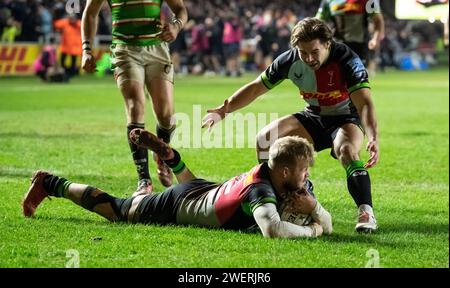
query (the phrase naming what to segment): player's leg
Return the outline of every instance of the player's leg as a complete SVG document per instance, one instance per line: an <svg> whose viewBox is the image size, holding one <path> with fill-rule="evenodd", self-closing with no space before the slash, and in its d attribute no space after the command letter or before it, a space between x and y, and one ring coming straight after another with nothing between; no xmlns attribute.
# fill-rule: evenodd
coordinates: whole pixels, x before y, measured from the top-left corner
<svg viewBox="0 0 450 288"><path fill-rule="evenodd" d="M311 136L297 117L293 115L289 115L282 118L276 120L270 123L266 126L258 133L257 138L257 157L260 162L268 160L268 152L271 145L278 139L282 137L289 136L298 136L302 137L306 139L313 144L313 140Z"/></svg>
<svg viewBox="0 0 450 288"><path fill-rule="evenodd" d="M119 86L125 101L125 107L127 119L127 136L130 131L136 128L145 128L145 95L143 83L135 80L125 80L120 82ZM139 147L128 140L129 145L136 168L138 176L138 182L136 194L147 194L152 192L152 183L149 171L148 162L148 151Z"/></svg>
<svg viewBox="0 0 450 288"><path fill-rule="evenodd" d="M167 143L169 143L176 127L173 118L174 109L173 100L173 84L166 80L159 78L153 78L148 86L152 100L154 112L158 122L156 129L157 136ZM158 177L162 185L166 187L172 185L172 174L166 165L154 154L154 159L157 164L157 169Z"/></svg>
<svg viewBox="0 0 450 288"><path fill-rule="evenodd" d="M133 47L125 45L117 45L112 48L112 64L115 70L114 71L117 84L124 98L127 121L127 139L130 131L136 128L145 128L145 92L144 88L145 74L144 66L140 58L140 47ZM129 142L131 152L136 168L138 176L138 184L135 194L147 194L152 192L152 183L148 166L148 151L137 146L131 142Z"/></svg>
<svg viewBox="0 0 450 288"><path fill-rule="evenodd" d="M82 207L98 214L111 221L126 221L129 208L130 208L132 199L122 199L116 198L96 188L82 184L73 183L64 178L56 176L44 171L36 171L33 176L31 185L23 200L23 214L27 217L34 216L36 209L43 199L50 196L61 198L66 198L78 205Z"/></svg>
<svg viewBox="0 0 450 288"><path fill-rule="evenodd" d="M358 208L359 214L358 222L355 228L358 232L371 232L377 229L377 226L372 207L371 187L371 183L368 171L364 168L364 164L360 159L360 147L363 145L364 135L361 129L356 125L352 123L347 123L342 126L339 129L333 142L333 151L347 172L347 184L348 190L355 202Z"/></svg>
<svg viewBox="0 0 450 288"><path fill-rule="evenodd" d="M188 182L197 178L193 174L188 168L182 160L180 154L176 150L172 148L158 137L150 132L142 129L133 129L130 134L129 137L132 142L141 147L152 150L171 170L175 175L179 184Z"/></svg>
<svg viewBox="0 0 450 288"><path fill-rule="evenodd" d="M148 86L147 86L151 96L153 105L153 109L158 123L156 131L157 132L157 136L167 143L170 143L170 140L175 128L175 122L173 118L174 111L173 96L173 84L167 80L160 78L153 78Z"/></svg>
<svg viewBox="0 0 450 288"><path fill-rule="evenodd" d="M145 70L145 83L152 99L153 109L158 123L156 129L156 135L166 143L170 143L170 141L175 129L175 122L173 118L174 111L173 90L173 66L170 60L170 53L166 44L159 45L155 45L145 48L149 51L145 53L148 63ZM172 174L170 170L156 155L153 159L157 162L157 166L158 177L162 185L166 187L172 185Z"/></svg>

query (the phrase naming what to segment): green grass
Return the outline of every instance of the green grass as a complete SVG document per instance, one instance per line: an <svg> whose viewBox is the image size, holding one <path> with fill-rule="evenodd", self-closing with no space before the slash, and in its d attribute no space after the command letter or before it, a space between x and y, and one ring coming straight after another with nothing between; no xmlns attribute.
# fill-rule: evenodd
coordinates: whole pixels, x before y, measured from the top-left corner
<svg viewBox="0 0 450 288"><path fill-rule="evenodd" d="M311 174L319 201L333 214L334 234L316 239L280 240L266 239L256 234L188 227L113 224L62 199L44 200L34 219L25 219L21 213L20 202L29 185L29 177L35 169L45 169L75 181L99 187L117 197L128 197L135 189L136 175L125 136L125 117L122 98L112 79L83 77L73 80L69 85L45 84L33 78L0 78L0 188L2 199L0 203L0 267L64 267L69 259L66 254L69 249L76 249L80 256L80 267L364 267L371 258L367 253L372 248L379 253L381 267L449 267L449 93L448 69L422 72L391 72L377 75L371 83L379 121L381 162L371 170L374 205L380 230L374 235L359 235L354 232L356 210L346 187L344 170L329 155L329 150L319 153ZM214 181L223 181L244 171L256 164L254 149L183 149L179 150L195 175ZM191 77L177 79L175 89L176 111L193 115L193 104L202 105L202 117L207 108L215 107L241 85L255 77L251 75L240 79ZM276 112L280 117L300 110L304 105L292 84L286 82L241 111L260 113ZM148 103L147 125L152 131L155 123ZM161 191L163 187L156 182L156 190ZM362 152L363 159L367 159L367 152ZM153 163L150 171L155 175Z"/></svg>

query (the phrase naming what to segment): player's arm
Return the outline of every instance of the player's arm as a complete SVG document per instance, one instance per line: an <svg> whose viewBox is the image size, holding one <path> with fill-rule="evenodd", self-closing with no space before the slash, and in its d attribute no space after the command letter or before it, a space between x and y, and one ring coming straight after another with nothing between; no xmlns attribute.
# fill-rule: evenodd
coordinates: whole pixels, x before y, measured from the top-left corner
<svg viewBox="0 0 450 288"><path fill-rule="evenodd" d="M374 25L374 31L371 40L370 40L368 45L369 49L373 50L377 49L380 45L380 42L384 39L385 35L385 27L383 14L379 13L374 13L376 14L373 14L372 18Z"/></svg>
<svg viewBox="0 0 450 288"><path fill-rule="evenodd" d="M282 220L276 206L277 198L273 189L270 185L259 183L252 186L248 192L246 199L254 218L260 229L264 237L271 238L287 238L310 237L319 237L323 232L321 225L315 222L307 226L301 226ZM301 201L295 201L294 205L301 204L304 210L312 211L317 201L310 201L311 197L306 199L297 199Z"/></svg>
<svg viewBox="0 0 450 288"><path fill-rule="evenodd" d="M208 109L207 112L208 113L203 119L202 124L202 128L206 127L210 128L216 123L223 119L227 114L238 110L248 105L261 95L265 93L269 90L262 82L261 77L259 77L251 82L245 85L240 88L230 97L225 100L223 104L213 109Z"/></svg>
<svg viewBox="0 0 450 288"><path fill-rule="evenodd" d="M253 215L264 237L269 238L289 238L312 237L316 237L321 236L323 232L323 228L320 224L315 222L307 226L300 226L286 221L282 221L278 212L275 204L271 203L266 203L259 206L253 211Z"/></svg>
<svg viewBox="0 0 450 288"><path fill-rule="evenodd" d="M188 19L188 13L183 1L181 0L166 0L166 2L174 14L174 18L169 22L164 24L160 38L164 41L170 42L174 41Z"/></svg>
<svg viewBox="0 0 450 288"><path fill-rule="evenodd" d="M206 127L210 128L225 117L227 113L231 113L248 105L258 97L265 93L269 90L274 88L288 78L291 65L295 62L298 57L297 50L295 49L290 49L277 57L265 71L259 75L256 79L240 88L230 97L224 101L224 104L214 109L207 110L208 114L203 119L202 124L202 128Z"/></svg>
<svg viewBox="0 0 450 288"><path fill-rule="evenodd" d="M224 101L224 104L214 109L207 110L208 114L203 119L202 124L202 128L206 127L210 128L225 117L227 113L231 113L248 105L258 97L265 93L269 90L274 88L288 78L290 68L297 58L296 49L290 49L279 56L274 60L270 66L253 81L241 87L230 97Z"/></svg>
<svg viewBox="0 0 450 288"><path fill-rule="evenodd" d="M315 208L313 210L310 214L313 220L322 226L324 235L325 234L331 234L333 229L332 224L332 218L330 213L322 207L320 203L317 200Z"/></svg>
<svg viewBox="0 0 450 288"><path fill-rule="evenodd" d="M104 0L87 0L85 8L82 17L81 26L82 42L88 41L92 44L97 31L98 17L100 11L102 7Z"/></svg>
<svg viewBox="0 0 450 288"><path fill-rule="evenodd" d="M368 138L368 143L366 149L370 153L370 157L368 161L365 166L366 168L370 168L374 166L378 161L379 155L378 136L377 123L374 105L371 96L371 90L368 88L361 88L351 93L350 97L356 108L361 118L362 123L366 134Z"/></svg>
<svg viewBox="0 0 450 288"><path fill-rule="evenodd" d="M94 37L97 31L98 17L100 11L105 0L87 0L85 8L83 12L81 23L81 31L83 51L82 58L82 68L88 72L94 72L96 68L95 64L95 60L92 54L92 46Z"/></svg>
<svg viewBox="0 0 450 288"><path fill-rule="evenodd" d="M231 113L244 107L248 105L255 100L255 99L268 91L266 87L262 82L261 78L259 77L251 82L245 85L240 88L230 97L225 101L228 101L228 107L226 113Z"/></svg>

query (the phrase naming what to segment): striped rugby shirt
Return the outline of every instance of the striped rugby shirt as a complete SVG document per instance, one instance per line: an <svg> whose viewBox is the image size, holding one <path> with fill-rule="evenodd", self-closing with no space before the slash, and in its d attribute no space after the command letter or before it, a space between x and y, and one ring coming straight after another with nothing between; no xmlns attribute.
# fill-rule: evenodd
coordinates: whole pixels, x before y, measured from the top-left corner
<svg viewBox="0 0 450 288"><path fill-rule="evenodd" d="M154 45L161 43L159 36L161 32L161 8L162 0L108 0L112 13L112 44L124 44L140 46Z"/></svg>

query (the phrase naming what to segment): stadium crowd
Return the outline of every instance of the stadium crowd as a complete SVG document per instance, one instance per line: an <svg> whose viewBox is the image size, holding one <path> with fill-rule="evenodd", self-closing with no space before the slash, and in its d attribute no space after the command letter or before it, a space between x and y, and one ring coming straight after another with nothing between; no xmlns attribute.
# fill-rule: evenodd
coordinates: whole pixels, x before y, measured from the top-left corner
<svg viewBox="0 0 450 288"><path fill-rule="evenodd" d="M296 22L306 17L316 15L320 2L316 0L289 1L245 0L233 0L229 1L217 0L210 1L194 0L185 0L184 2L189 12L189 20L175 42L171 43L171 51L176 73L219 74L240 76L241 72L264 69L271 61L288 48L291 29ZM59 30L55 28L55 21L69 17L66 7L67 0L0 0L0 33L2 42L38 42L46 45L55 34L59 40ZM435 64L436 44L443 34L443 26L438 23L434 25L424 21L401 21L395 19L392 3L381 1L387 33L377 54L376 61L382 69L389 67L401 68L406 55L422 59L428 64ZM99 15L98 35L106 35L101 39L107 39L111 32L111 12L106 4ZM73 1L79 4L76 16L80 18L86 0ZM169 9L165 7L164 14L168 17ZM100 40L101 44L108 44L108 40Z"/></svg>

